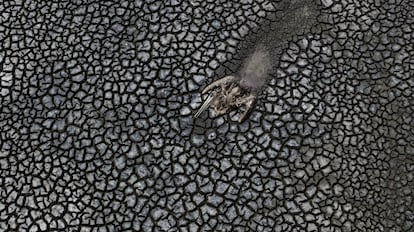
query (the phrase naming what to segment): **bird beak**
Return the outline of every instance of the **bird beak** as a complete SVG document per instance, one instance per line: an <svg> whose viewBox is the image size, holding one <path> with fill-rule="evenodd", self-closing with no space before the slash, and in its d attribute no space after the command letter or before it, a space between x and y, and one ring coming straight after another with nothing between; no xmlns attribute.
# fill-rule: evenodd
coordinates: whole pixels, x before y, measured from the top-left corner
<svg viewBox="0 0 414 232"><path fill-rule="evenodd" d="M204 111L211 105L215 96L215 95L216 94L212 93L210 94L209 94L207 98L204 102L200 108L196 113L194 116L194 118L198 118L201 114Z"/></svg>

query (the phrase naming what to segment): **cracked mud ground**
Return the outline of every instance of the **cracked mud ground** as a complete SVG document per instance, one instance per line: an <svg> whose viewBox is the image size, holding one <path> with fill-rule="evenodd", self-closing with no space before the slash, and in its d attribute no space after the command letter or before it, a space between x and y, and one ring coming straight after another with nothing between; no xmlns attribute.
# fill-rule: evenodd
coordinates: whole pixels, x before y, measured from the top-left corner
<svg viewBox="0 0 414 232"><path fill-rule="evenodd" d="M322 0L314 3L317 14L310 7L287 22L278 16L291 16L294 10L281 7L285 1L247 0L191 1L70 1L36 1L6 0L0 4L0 231L38 231L53 230L76 231L414 231L414 2L410 0ZM201 103L199 91L207 84L227 73L235 72L246 49L256 42L254 38L274 36L273 62L275 69L251 117L243 124L233 123L234 114L216 119L205 113L200 121L191 117ZM306 25L308 15L315 18L311 27L296 31L293 23ZM271 33L269 28L279 28L283 33Z"/></svg>

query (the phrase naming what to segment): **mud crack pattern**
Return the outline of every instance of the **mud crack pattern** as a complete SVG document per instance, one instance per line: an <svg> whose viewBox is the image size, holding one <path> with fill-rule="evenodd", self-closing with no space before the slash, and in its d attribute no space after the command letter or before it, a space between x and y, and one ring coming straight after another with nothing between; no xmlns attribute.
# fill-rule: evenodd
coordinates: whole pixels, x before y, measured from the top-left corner
<svg viewBox="0 0 414 232"><path fill-rule="evenodd" d="M0 231L47 231L54 230L77 231L414 231L414 47L414 1L402 0L322 0L314 3L318 6L317 23L311 29L280 37L275 44L275 70L251 117L243 125L232 122L233 115L217 118L205 114L202 120L193 120L192 115L200 105L200 89L223 74L235 72L245 44L255 44L254 38L265 34L275 25L282 28L284 22L274 15L288 15L290 11L283 7L285 1L248 0L240 1L110 1L77 0L73 1L28 1L12 0L0 2Z"/></svg>

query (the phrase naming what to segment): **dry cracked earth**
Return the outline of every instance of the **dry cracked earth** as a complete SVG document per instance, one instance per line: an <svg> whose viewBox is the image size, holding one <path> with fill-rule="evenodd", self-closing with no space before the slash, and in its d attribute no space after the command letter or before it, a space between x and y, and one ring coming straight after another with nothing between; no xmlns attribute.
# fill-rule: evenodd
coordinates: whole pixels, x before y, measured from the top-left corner
<svg viewBox="0 0 414 232"><path fill-rule="evenodd" d="M329 231L414 231L414 0L401 0L171 0L100 1L96 0L5 0L0 5L0 231ZM242 63L244 57L258 41L264 41L271 47L273 70L249 119L241 124L235 123L236 112L220 117L213 117L210 110L194 121L193 115L201 104L200 92L203 87L224 75L236 72Z"/></svg>

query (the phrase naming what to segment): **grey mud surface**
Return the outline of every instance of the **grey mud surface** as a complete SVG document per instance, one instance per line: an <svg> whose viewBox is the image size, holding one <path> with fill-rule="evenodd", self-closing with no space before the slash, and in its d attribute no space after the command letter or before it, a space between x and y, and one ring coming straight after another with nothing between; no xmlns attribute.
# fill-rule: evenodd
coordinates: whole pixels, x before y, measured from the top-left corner
<svg viewBox="0 0 414 232"><path fill-rule="evenodd" d="M90 0L36 1L7 0L0 3L0 231L348 231L414 231L414 0L343 0L293 1L248 0L140 1L98 1ZM237 112L216 119L206 112L196 121L192 116L201 104L200 89L226 74L237 72L244 58L257 43L264 43L272 53L273 71L250 118L242 124L236 124Z"/></svg>

